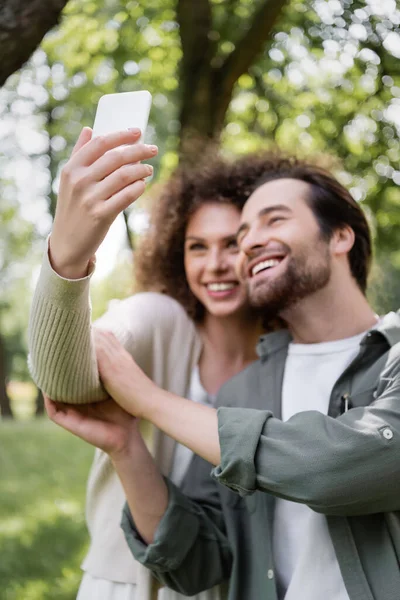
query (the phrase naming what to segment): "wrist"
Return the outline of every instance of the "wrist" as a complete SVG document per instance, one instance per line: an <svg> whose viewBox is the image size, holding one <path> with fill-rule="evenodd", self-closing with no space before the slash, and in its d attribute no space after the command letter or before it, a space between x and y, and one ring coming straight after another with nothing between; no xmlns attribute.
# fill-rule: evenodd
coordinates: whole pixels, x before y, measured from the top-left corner
<svg viewBox="0 0 400 600"><path fill-rule="evenodd" d="M55 250L50 236L48 250L49 261L52 268L59 276L65 279L81 279L87 276L93 259L80 261L72 261L62 258L61 254Z"/></svg>
<svg viewBox="0 0 400 600"><path fill-rule="evenodd" d="M129 466L131 469L136 459L136 461L140 457L140 453L147 448L141 435L139 434L131 436L127 445L121 448L115 449L109 452L108 452L110 459L113 464L114 468L118 471L121 467Z"/></svg>
<svg viewBox="0 0 400 600"><path fill-rule="evenodd" d="M160 397L164 391L156 385L155 385L153 381L146 377L146 386L143 390L140 395L141 401L138 407L137 416L141 419L149 422L154 424L155 420L155 415L159 412L160 406Z"/></svg>

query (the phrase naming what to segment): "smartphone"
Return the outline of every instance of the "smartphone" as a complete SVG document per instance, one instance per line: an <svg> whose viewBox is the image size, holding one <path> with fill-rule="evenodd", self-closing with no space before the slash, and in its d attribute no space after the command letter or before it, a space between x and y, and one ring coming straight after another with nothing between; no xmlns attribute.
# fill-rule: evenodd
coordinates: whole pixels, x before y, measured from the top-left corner
<svg viewBox="0 0 400 600"><path fill-rule="evenodd" d="M98 103L93 129L93 137L137 127L141 130L142 134L139 141L143 141L148 121L152 101L152 97L149 91L143 90L144 91L126 92L102 95Z"/></svg>

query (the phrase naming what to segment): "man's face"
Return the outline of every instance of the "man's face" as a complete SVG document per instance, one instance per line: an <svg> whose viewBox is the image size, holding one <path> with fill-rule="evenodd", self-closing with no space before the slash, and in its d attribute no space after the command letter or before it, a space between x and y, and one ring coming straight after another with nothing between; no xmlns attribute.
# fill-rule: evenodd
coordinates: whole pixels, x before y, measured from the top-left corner
<svg viewBox="0 0 400 600"><path fill-rule="evenodd" d="M240 253L238 260L238 275L247 282L250 301L253 305L264 309L268 317L274 317L291 307L300 300L318 291L328 284L331 274L331 257L329 241L323 238L315 216L305 200L309 191L309 185L302 181L288 178L268 182L257 189L248 200L243 209L238 238Z"/></svg>

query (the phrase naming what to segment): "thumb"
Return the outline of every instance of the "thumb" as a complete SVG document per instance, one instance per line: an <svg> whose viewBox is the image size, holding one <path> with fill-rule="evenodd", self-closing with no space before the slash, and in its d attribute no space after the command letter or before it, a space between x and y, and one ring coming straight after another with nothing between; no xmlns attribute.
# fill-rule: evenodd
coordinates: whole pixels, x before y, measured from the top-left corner
<svg viewBox="0 0 400 600"><path fill-rule="evenodd" d="M81 132L75 145L72 151L71 156L75 154L85 145L90 141L92 136L92 132L91 128L87 127L84 127Z"/></svg>

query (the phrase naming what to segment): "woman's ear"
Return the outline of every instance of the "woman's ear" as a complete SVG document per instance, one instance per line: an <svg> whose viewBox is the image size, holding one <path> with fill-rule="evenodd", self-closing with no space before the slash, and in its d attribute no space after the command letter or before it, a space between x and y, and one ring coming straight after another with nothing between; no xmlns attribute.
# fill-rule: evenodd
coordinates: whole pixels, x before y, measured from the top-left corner
<svg viewBox="0 0 400 600"><path fill-rule="evenodd" d="M354 230L348 226L344 226L333 233L330 244L332 254L338 256L348 254L351 250L354 244L355 238Z"/></svg>

